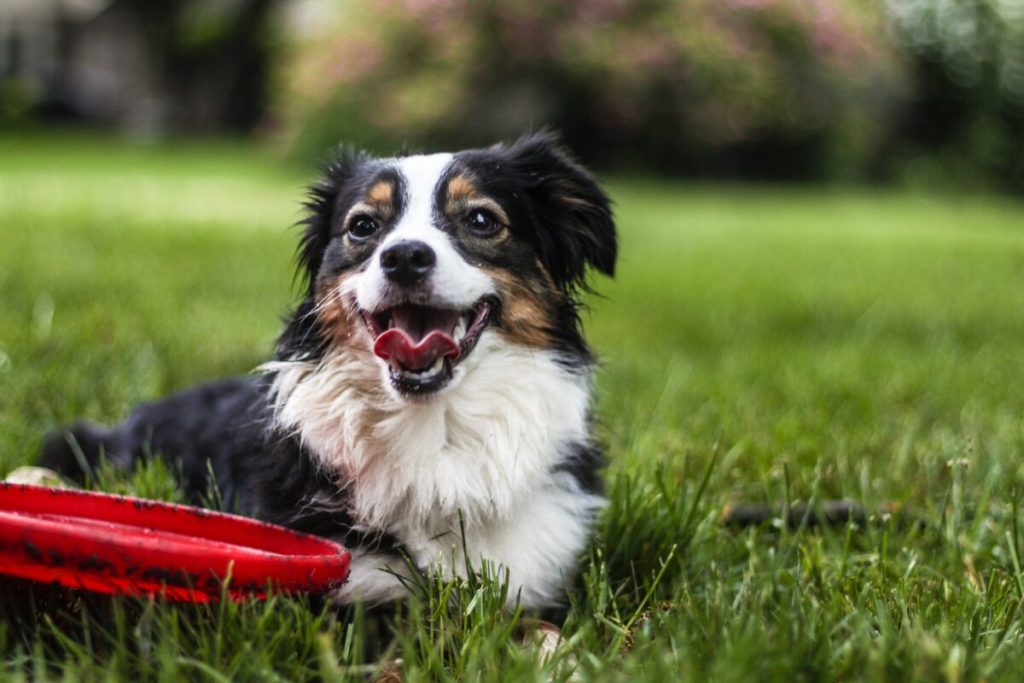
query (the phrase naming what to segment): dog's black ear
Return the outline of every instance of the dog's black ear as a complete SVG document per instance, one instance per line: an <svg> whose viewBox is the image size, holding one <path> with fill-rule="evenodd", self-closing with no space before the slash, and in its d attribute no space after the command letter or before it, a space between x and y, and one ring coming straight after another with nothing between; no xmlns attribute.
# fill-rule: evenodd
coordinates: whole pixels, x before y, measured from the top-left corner
<svg viewBox="0 0 1024 683"><path fill-rule="evenodd" d="M532 201L537 242L542 263L559 286L566 289L585 286L586 268L590 266L607 275L613 276L617 254L617 238L610 200L587 170L575 161L554 133L545 131L523 137L505 149L513 171L521 179Z"/></svg>
<svg viewBox="0 0 1024 683"><path fill-rule="evenodd" d="M298 276L302 280L311 295L331 236L332 226L335 220L339 196L348 182L369 157L366 153L345 147L339 147L331 160L322 165L320 179L310 186L304 206L307 215L300 223L303 229L303 234L298 247Z"/></svg>

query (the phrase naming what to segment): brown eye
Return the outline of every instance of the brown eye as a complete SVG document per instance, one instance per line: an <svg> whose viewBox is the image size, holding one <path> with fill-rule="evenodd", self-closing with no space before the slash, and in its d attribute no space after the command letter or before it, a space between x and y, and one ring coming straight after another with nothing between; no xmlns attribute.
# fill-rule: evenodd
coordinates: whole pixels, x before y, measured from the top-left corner
<svg viewBox="0 0 1024 683"><path fill-rule="evenodd" d="M502 226L495 216L489 211L482 209L475 209L470 212L466 218L467 225L474 234L480 237L492 237L498 234Z"/></svg>
<svg viewBox="0 0 1024 683"><path fill-rule="evenodd" d="M379 230L379 224L377 220L367 215L357 215L349 222L348 233L351 240L356 241L360 241L365 240L373 236Z"/></svg>

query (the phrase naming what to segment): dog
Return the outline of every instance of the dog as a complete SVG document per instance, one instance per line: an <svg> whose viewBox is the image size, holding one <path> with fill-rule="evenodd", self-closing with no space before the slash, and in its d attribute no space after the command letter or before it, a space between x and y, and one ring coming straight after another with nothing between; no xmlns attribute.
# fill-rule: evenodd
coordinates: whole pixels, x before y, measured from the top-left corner
<svg viewBox="0 0 1024 683"><path fill-rule="evenodd" d="M298 257L303 296L278 339L274 358L254 377L211 382L138 408L122 423L112 428L81 422L45 441L39 464L72 476L103 458L126 469L142 458L160 456L173 463L193 501L214 483L225 501L244 514L339 541L353 553L350 577L331 597L339 604L382 604L402 597L411 571L462 575L486 561L507 571L509 602L537 612L560 604L603 501L600 478L605 456L592 431L592 376L596 361L582 334L579 309L590 269L613 276L618 242L609 198L589 172L572 158L554 134L543 131L506 144L451 153L380 158L342 149L309 191Z"/></svg>

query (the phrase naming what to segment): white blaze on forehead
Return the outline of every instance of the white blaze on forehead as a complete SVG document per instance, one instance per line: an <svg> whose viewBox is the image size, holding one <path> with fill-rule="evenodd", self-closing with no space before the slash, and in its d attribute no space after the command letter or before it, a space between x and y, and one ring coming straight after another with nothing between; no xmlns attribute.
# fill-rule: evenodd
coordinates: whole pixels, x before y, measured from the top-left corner
<svg viewBox="0 0 1024 683"><path fill-rule="evenodd" d="M390 286L380 267L380 253L394 243L405 240L422 241L432 248L436 256L436 264L433 272L423 287L429 291L431 300L436 306L462 309L469 308L482 297L495 291L495 285L488 276L476 267L466 262L453 245L451 236L434 224L441 210L437 205L440 182L453 158L451 153L407 157L395 160L394 166L400 174L404 205L397 223L377 248L366 271L353 278L349 286L354 289L359 306L365 310L377 310L383 302Z"/></svg>
<svg viewBox="0 0 1024 683"><path fill-rule="evenodd" d="M435 197L440 180L452 160L453 155L445 153L425 156L416 156L399 159L397 165L403 181L405 205L400 220L384 244L402 239L429 237L428 229L433 226ZM396 237L399 232L403 234Z"/></svg>

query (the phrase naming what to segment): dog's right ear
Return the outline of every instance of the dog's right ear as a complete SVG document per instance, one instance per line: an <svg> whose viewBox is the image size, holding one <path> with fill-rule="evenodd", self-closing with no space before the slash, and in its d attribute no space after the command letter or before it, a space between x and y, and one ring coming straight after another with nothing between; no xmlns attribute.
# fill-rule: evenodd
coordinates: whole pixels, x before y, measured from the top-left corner
<svg viewBox="0 0 1024 683"><path fill-rule="evenodd" d="M304 229L297 252L298 260L296 277L302 281L308 294L313 295L317 276L323 261L324 253L330 241L332 228L337 218L336 214L340 195L346 185L369 157L366 153L346 147L339 147L335 152L333 158L322 166L320 179L310 186L303 206L306 211L306 217L298 223Z"/></svg>
<svg viewBox="0 0 1024 683"><path fill-rule="evenodd" d="M513 171L524 192L532 198L532 208L540 259L556 284L565 289L586 288L586 270L591 267L609 276L613 276L617 254L617 238L610 200L587 169L576 162L555 133L544 131L525 136L507 147L497 148L507 156L506 167Z"/></svg>

